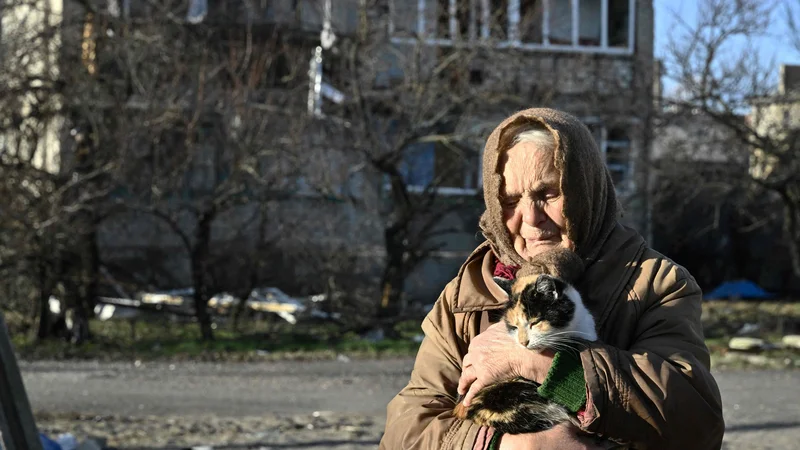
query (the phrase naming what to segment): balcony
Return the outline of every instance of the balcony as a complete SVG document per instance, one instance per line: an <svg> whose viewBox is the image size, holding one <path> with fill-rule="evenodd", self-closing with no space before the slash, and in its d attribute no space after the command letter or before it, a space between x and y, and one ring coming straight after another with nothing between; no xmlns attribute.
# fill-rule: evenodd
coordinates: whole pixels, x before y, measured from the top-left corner
<svg viewBox="0 0 800 450"><path fill-rule="evenodd" d="M488 46L501 49L510 48L531 51L566 52L618 55L629 55L634 53L635 19L635 0L419 0L415 1L391 0L390 5L389 34L396 44L412 44L420 41L431 46Z"/></svg>
<svg viewBox="0 0 800 450"><path fill-rule="evenodd" d="M108 0L108 11L110 15L135 22L158 20L168 20L172 22L185 22L191 24L199 24L203 23L216 25L247 24L257 26L280 26L310 33L318 37L323 24L325 2L321 0L195 0L171 0L159 2L148 0ZM354 33L358 25L358 0L331 0L331 17L332 25L339 35Z"/></svg>

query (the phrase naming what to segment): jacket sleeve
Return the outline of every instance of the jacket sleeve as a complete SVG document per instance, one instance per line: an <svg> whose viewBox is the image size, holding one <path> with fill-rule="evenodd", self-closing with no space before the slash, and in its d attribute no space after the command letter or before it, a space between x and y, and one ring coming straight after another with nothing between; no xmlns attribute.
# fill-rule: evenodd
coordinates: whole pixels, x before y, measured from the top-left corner
<svg viewBox="0 0 800 450"><path fill-rule="evenodd" d="M452 283L446 288L423 323L424 338L419 349L409 383L388 405L386 429L380 444L380 449L392 450L421 449L472 449L480 428L472 423L455 418L452 413L457 395L458 380L461 374L462 352L459 345L466 349L467 345L456 333L456 320L450 310L448 299L454 287Z"/></svg>
<svg viewBox="0 0 800 450"><path fill-rule="evenodd" d="M599 343L593 343L581 353L586 379L588 403L582 426L585 430L641 448L655 449L674 448L717 449L721 447L724 427L719 389L710 372L710 356L704 342L701 321L701 290L692 277L680 267L672 266L667 270L658 270L649 286L663 286L660 292L649 290L652 297L643 302L644 310L635 329L635 336L629 349L623 350Z"/></svg>

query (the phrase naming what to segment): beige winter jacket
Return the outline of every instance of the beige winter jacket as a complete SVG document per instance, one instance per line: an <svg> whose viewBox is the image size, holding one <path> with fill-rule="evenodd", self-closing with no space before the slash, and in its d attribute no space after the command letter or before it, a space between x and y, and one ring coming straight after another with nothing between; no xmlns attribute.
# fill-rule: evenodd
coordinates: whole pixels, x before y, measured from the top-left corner
<svg viewBox="0 0 800 450"><path fill-rule="evenodd" d="M719 449L724 428L719 390L709 371L709 354L704 342L701 324L701 291L693 278L683 268L648 247L638 233L619 224L619 207L609 172L589 130L573 116L553 109L540 108L521 111L504 120L488 138L483 157L483 176L486 211L481 219L481 228L488 241L478 247L447 286L422 325L425 335L408 385L389 403L386 430L381 449L472 449L479 427L452 417L462 360L473 338L490 325L488 312L501 308L506 296L491 279L496 258L507 265L524 265L504 225L500 197L502 190L502 153L513 141L514 131L534 122L552 132L556 145L553 164L560 173L567 233L576 253L585 263L585 272L575 281L597 323L599 342L590 344L581 354L587 390L587 403L582 425L586 431L626 442L634 448Z"/></svg>
<svg viewBox="0 0 800 450"><path fill-rule="evenodd" d="M597 321L600 340L581 352L588 397L583 428L587 431L623 441L635 448L720 449L724 428L719 390L709 371L709 354L704 342L701 324L701 292L695 281L684 269L648 247L637 233L618 224L602 248L600 260L588 267L581 288L584 300ZM499 308L505 300L494 292L491 280L494 259L488 244L478 248L463 266L457 278L449 283L422 325L425 335L409 383L388 405L386 432L381 442L381 449L472 449L479 426L452 417L462 360L472 338L489 325L488 311Z"/></svg>

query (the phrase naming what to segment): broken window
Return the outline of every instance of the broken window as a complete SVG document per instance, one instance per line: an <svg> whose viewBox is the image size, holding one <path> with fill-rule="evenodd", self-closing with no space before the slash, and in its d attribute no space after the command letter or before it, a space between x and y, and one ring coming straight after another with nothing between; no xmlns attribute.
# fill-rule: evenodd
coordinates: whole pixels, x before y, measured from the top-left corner
<svg viewBox="0 0 800 450"><path fill-rule="evenodd" d="M429 45L452 45L453 41L489 40L498 44L519 46L524 49L552 46L563 46L576 47L591 52L608 52L613 49L632 49L631 36L632 0L424 0L410 1L392 0L390 30L394 38L407 39L417 30L424 28L428 34L423 37Z"/></svg>
<svg viewBox="0 0 800 450"><path fill-rule="evenodd" d="M608 45L611 47L621 47L626 48L630 46L629 39L630 15L631 13L629 0L608 0L608 14L607 18L608 26Z"/></svg>
<svg viewBox="0 0 800 450"><path fill-rule="evenodd" d="M405 181L407 186L418 186L423 188L431 184L434 180L435 160L435 145L431 143L413 144L406 149L403 156L403 160L401 164L401 172Z"/></svg>
<svg viewBox="0 0 800 450"><path fill-rule="evenodd" d="M436 13L437 25L435 37L441 39L450 39L452 38L450 30L450 0L436 0Z"/></svg>
<svg viewBox="0 0 800 450"><path fill-rule="evenodd" d="M393 36L411 38L417 35L418 17L418 7L417 2L394 0L390 5L390 31Z"/></svg>
<svg viewBox="0 0 800 450"><path fill-rule="evenodd" d="M626 189L630 179L630 172L631 160L630 162L631 146L630 141L625 130L618 128L613 128L608 131L605 144L606 163L613 179L615 187L619 190Z"/></svg>
<svg viewBox="0 0 800 450"><path fill-rule="evenodd" d="M500 41L504 41L508 39L508 18L509 0L489 0L489 9L485 16L489 18L489 26L486 35L494 40Z"/></svg>
<svg viewBox="0 0 800 450"><path fill-rule="evenodd" d="M460 39L466 41L471 40L475 38L475 13L472 0L456 0L456 29Z"/></svg>
<svg viewBox="0 0 800 450"><path fill-rule="evenodd" d="M618 191L625 191L629 190L632 179L631 174L632 163L631 158L631 143L626 131L624 128L606 128L600 123L594 122L587 125L599 148L605 159L609 171L615 186Z"/></svg>
<svg viewBox="0 0 800 450"><path fill-rule="evenodd" d="M404 179L410 191L421 191L432 185L437 189L451 194L468 193L473 193L478 186L478 177L479 165L475 156L466 154L462 148L449 142L425 142L409 146L404 153L400 169Z"/></svg>
<svg viewBox="0 0 800 450"><path fill-rule="evenodd" d="M550 2L549 17L549 43L560 45L572 45L572 3L567 0Z"/></svg>
<svg viewBox="0 0 800 450"><path fill-rule="evenodd" d="M543 34L543 0L520 0L519 25L519 34L521 42L532 43L541 43Z"/></svg>
<svg viewBox="0 0 800 450"><path fill-rule="evenodd" d="M303 86L307 83L307 63L298 65L297 61L303 61L309 53L308 49L290 42L287 37L269 26L252 26L250 30L234 29L223 30L221 37L214 42L221 55L227 59L226 63L230 69L224 72L224 76L237 77L236 81L231 78L230 85L243 85L255 92L273 88L291 89Z"/></svg>
<svg viewBox="0 0 800 450"><path fill-rule="evenodd" d="M579 45L592 46L601 46L602 23L601 0L580 0L579 17Z"/></svg>
<svg viewBox="0 0 800 450"><path fill-rule="evenodd" d="M436 33L436 38L450 40L467 40L474 39L475 35L475 20L476 18L473 0L437 0L435 5L437 22Z"/></svg>

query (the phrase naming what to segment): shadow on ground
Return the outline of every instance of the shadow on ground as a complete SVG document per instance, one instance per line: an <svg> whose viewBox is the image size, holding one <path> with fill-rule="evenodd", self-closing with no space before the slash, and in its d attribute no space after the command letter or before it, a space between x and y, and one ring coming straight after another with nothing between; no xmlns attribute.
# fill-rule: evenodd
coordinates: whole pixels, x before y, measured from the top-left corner
<svg viewBox="0 0 800 450"><path fill-rule="evenodd" d="M766 430L776 430L800 427L800 422L795 421L793 422L774 422L751 424L744 424L731 426L726 428L726 433L735 432L761 431Z"/></svg>

